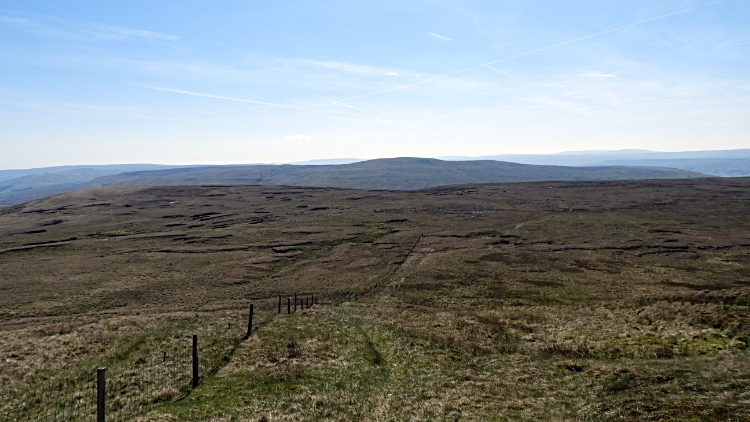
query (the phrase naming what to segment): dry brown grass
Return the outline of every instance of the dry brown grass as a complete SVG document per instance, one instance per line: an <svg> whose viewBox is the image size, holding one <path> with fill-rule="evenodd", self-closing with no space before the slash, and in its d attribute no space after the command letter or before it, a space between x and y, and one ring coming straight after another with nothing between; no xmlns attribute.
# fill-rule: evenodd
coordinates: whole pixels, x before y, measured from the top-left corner
<svg viewBox="0 0 750 422"><path fill-rule="evenodd" d="M750 420L748 348L750 338L750 228L743 209L750 197L750 181L744 179L664 181L657 186L634 182L607 182L588 188L566 183L487 185L420 192L375 192L252 186L124 188L76 192L0 211L0 390L11 391L62 379L88 380L97 364L117 368L145 367L163 349L187 349L192 332L200 333L206 365L203 385L181 401L144 410L143 420L458 420ZM286 316L286 298L294 293L319 295L324 305ZM259 320L256 335L241 343L248 304L255 303ZM152 402L171 402L180 391L162 388L149 397ZM278 293L283 295L283 315L276 315Z"/></svg>

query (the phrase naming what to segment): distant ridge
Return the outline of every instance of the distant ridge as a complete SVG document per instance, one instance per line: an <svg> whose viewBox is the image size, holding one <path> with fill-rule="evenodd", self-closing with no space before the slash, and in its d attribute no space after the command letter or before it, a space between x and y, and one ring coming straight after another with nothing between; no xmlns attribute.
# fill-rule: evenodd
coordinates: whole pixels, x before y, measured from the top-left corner
<svg viewBox="0 0 750 422"><path fill-rule="evenodd" d="M567 167L551 165L530 165L490 160L443 161L438 159L405 157L362 161L346 164L320 164L326 160L316 160L306 165L257 165L185 166L133 165L101 166L70 166L45 169L14 170L0 171L0 206L13 205L48 196L90 187L124 185L250 184L330 187L395 190L411 190L455 184L525 182L531 181L657 179L705 177L701 172L666 168L660 160L653 166L640 167L617 165L586 167ZM10 180L1 180L3 176L21 176ZM740 170L744 164L738 163ZM344 161L357 159L338 159Z"/></svg>
<svg viewBox="0 0 750 422"><path fill-rule="evenodd" d="M571 181L686 178L705 177L702 173L656 167L637 167L619 166L583 167L539 166L487 160L479 161L443 161L438 159L403 157L404 158L378 159L342 165L270 165L188 168L132 172L97 178L86 184L87 187L134 185L246 184L333 187L378 190L414 190L447 185L473 183L497 183L543 181Z"/></svg>
<svg viewBox="0 0 750 422"><path fill-rule="evenodd" d="M711 176L728 177L745 177L750 176L750 149L668 152L661 152L637 149L568 151L553 154L505 154L488 156L470 157L455 156L438 158L460 161L469 160L493 160L514 162L525 164L571 166L604 166L613 165L636 166L654 166L675 168L690 171L697 171Z"/></svg>

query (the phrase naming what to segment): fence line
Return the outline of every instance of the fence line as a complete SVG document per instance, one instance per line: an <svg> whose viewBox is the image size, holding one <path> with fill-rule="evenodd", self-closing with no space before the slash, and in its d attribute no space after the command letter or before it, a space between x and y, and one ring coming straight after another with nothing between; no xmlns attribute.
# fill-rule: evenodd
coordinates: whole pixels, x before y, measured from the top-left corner
<svg viewBox="0 0 750 422"><path fill-rule="evenodd" d="M140 357L134 361L116 363L107 368L99 368L83 379L59 381L34 386L25 390L14 389L0 392L0 420L9 422L68 421L105 421L126 421L143 414L154 406L183 398L199 385L202 379L215 373L226 361L240 343L252 335L254 306L250 304L246 334L237 336L226 351L223 344L200 344L198 336L193 333L191 346L167 350L163 349L146 357ZM318 302L315 295L298 298L301 309L308 308ZM291 314L291 296L288 296L288 309ZM294 310L297 310L298 299L296 292ZM281 314L281 294L277 313Z"/></svg>

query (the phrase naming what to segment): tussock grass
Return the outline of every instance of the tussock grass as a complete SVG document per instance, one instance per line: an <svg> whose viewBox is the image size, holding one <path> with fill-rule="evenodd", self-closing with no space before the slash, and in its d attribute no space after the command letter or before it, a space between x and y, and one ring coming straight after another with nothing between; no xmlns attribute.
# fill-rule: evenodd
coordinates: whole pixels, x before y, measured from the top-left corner
<svg viewBox="0 0 750 422"><path fill-rule="evenodd" d="M637 182L603 182L594 187L560 183L450 187L421 192L367 192L279 187L175 187L106 189L41 200L0 214L0 316L0 393L29 390L42 385L70 385L75 393L36 407L48 411L75 396L86 397L96 366L105 365L117 394L111 401L113 414L125 417L130 408L140 409L131 419L144 421L455 420L549 421L568 420L750 420L750 278L750 230L744 209L750 194L747 180L660 182L659 186ZM202 384L192 392L188 387L190 335L198 333ZM322 304L286 315L286 298L316 293ZM255 334L244 341L248 304L256 308ZM52 249L46 242L77 238ZM109 207L86 207L91 203L110 202ZM278 294L282 294L282 314L277 314Z"/></svg>

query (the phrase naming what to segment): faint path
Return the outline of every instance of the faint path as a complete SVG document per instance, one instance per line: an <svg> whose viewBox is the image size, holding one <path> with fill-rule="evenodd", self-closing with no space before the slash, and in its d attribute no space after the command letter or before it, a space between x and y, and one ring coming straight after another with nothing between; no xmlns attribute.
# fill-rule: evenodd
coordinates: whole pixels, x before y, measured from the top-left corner
<svg viewBox="0 0 750 422"><path fill-rule="evenodd" d="M421 233L415 242L411 247L407 253L402 263L394 270L394 274L399 270L407 268L417 259L413 254L416 247L423 237L423 233Z"/></svg>
<svg viewBox="0 0 750 422"><path fill-rule="evenodd" d="M530 220L522 223L517 224L514 228L509 231L513 231L517 230L525 225L536 222L539 222L547 220L554 217L556 217L560 214L554 214L542 218Z"/></svg>

